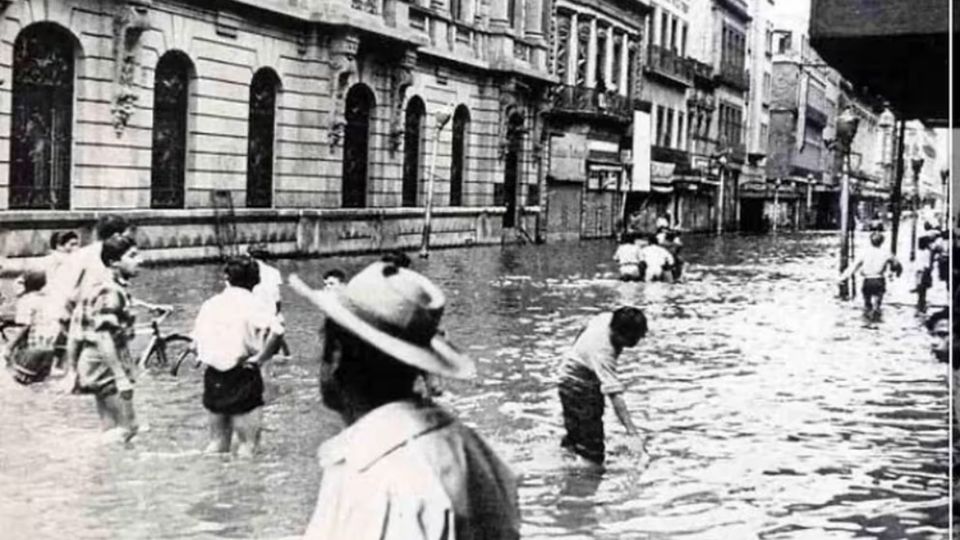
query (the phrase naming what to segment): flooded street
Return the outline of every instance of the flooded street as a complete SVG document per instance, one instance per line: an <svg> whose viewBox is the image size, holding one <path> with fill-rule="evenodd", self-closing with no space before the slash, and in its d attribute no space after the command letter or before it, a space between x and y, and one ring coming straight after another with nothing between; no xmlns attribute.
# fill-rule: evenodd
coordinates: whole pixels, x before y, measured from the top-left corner
<svg viewBox="0 0 960 540"><path fill-rule="evenodd" d="M690 262L682 284L624 283L614 279L613 242L437 251L426 261L414 259L413 267L436 281L449 294L444 326L450 338L478 359L479 378L447 385L441 400L490 441L519 476L524 538L765 539L946 538L948 501L948 368L931 357L930 339L912 309L910 270L890 286L882 323L868 326L861 317L860 298L845 303L836 298L836 235L805 234L758 237L689 237L683 256ZM140 377L134 403L148 428L129 450L100 444L93 398L57 395L48 384L23 389L4 377L0 385L0 520L3 538L280 538L302 534L313 508L320 479L316 446L340 429L338 417L321 406L316 383L316 312L285 288L284 307L293 359L275 362L266 369L265 431L261 453L254 461L200 455L206 436L200 372ZM625 398L647 441L648 461L614 452L603 475L575 469L558 457L562 424L553 376L559 359L589 316L622 303L641 305L651 323L648 337L621 357L622 373L629 386ZM215 265L145 269L133 287L134 296L178 307L165 328L187 330L202 301L214 293L221 278ZM282 273L297 272L309 283L319 286L323 271L339 266L352 275L374 257L277 261ZM608 448L615 448L625 434L608 406L606 419ZM944 304L942 284L930 295L933 304Z"/></svg>

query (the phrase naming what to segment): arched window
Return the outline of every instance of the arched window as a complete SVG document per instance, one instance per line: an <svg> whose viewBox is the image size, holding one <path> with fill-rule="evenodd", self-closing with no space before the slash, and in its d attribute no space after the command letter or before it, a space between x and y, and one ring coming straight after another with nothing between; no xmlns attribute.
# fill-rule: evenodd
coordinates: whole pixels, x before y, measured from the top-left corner
<svg viewBox="0 0 960 540"><path fill-rule="evenodd" d="M366 198L370 126L371 114L375 106L375 97L367 85L355 84L348 92L345 103L345 127L342 172L342 206L346 208L363 208L366 204Z"/></svg>
<svg viewBox="0 0 960 540"><path fill-rule="evenodd" d="M406 106L404 133L404 152L402 194L402 206L407 207L417 206L417 198L420 181L420 160L423 135L423 121L425 114L425 107L423 101L418 97L412 97Z"/></svg>
<svg viewBox="0 0 960 540"><path fill-rule="evenodd" d="M273 201L273 171L274 159L276 98L280 83L278 76L272 69L264 68L256 71L250 86L249 104L247 172L247 183L246 206L253 208L271 208Z"/></svg>
<svg viewBox="0 0 960 540"><path fill-rule="evenodd" d="M466 144L469 131L470 114L468 109L465 105L461 105L456 108L453 120L452 132L450 195L450 206L463 206L463 184L466 165Z"/></svg>
<svg viewBox="0 0 960 540"><path fill-rule="evenodd" d="M67 31L53 24L41 23L26 27L17 37L13 49L13 95L10 146L10 181L9 206L13 209L51 209L66 210L70 208L70 174L72 139L72 117L74 78L74 39Z"/></svg>
<svg viewBox="0 0 960 540"><path fill-rule="evenodd" d="M164 54L158 62L154 76L154 121L152 139L151 185L151 208L183 208L185 199L185 174L187 149L188 101L193 68L191 61L185 54L175 51L171 51Z"/></svg>

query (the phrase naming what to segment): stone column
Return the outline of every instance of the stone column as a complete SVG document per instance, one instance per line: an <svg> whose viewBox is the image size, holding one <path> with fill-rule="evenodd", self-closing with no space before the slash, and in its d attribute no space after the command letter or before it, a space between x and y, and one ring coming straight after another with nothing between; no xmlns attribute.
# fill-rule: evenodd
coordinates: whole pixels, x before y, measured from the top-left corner
<svg viewBox="0 0 960 540"><path fill-rule="evenodd" d="M658 23L660 16L660 8L655 6L650 17L650 43L655 44L659 44L660 37L660 33Z"/></svg>
<svg viewBox="0 0 960 540"><path fill-rule="evenodd" d="M587 62L586 67L587 71L586 78L586 86L593 89L596 85L596 66L598 58L597 33L597 21L595 17L590 20L590 30L587 53Z"/></svg>
<svg viewBox="0 0 960 540"><path fill-rule="evenodd" d="M614 67L613 63L614 41L614 30L613 26L608 26L606 29L604 72L604 80L605 88L609 91L615 91L615 88L613 84L613 71Z"/></svg>
<svg viewBox="0 0 960 540"><path fill-rule="evenodd" d="M685 111L684 116L684 121L683 128L681 132L681 137L680 148L685 151L688 150L689 131L689 127L691 120L689 112Z"/></svg>
<svg viewBox="0 0 960 540"><path fill-rule="evenodd" d="M621 49L620 64L619 68L620 72L619 80L620 82L619 91L622 96L629 96L629 35L625 32L622 37L622 44Z"/></svg>
<svg viewBox="0 0 960 540"><path fill-rule="evenodd" d="M578 14L574 11L571 15L571 29L568 38L568 59L567 80L565 83L572 86L576 84L576 79L577 65L579 54L578 48L579 42L578 38L579 30Z"/></svg>
<svg viewBox="0 0 960 540"><path fill-rule="evenodd" d="M537 42L542 42L544 37L543 18L544 0L525 0L525 9L524 14L525 20L524 24L525 36L530 39Z"/></svg>
<svg viewBox="0 0 960 540"><path fill-rule="evenodd" d="M507 29L509 24L507 9L507 0L491 0L490 19L490 27L491 31L503 31Z"/></svg>

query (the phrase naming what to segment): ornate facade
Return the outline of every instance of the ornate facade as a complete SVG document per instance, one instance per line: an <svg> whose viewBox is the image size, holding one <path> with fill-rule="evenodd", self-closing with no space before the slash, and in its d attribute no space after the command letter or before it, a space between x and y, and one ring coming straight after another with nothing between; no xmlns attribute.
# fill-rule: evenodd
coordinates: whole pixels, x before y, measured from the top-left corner
<svg viewBox="0 0 960 540"><path fill-rule="evenodd" d="M0 129L0 208L37 220L89 220L89 212L124 209L152 219L196 215L198 229L224 199L241 225L247 214L301 210L322 212L348 208L358 224L389 210L399 218L421 215L430 173L437 207L466 209L452 214L496 216L496 228L521 226L539 210L540 174L536 150L542 129L542 110L552 78L548 71L549 0L278 0L209 2L162 0L13 0L2 14L4 40L0 112L7 120ZM22 236L15 243L27 253L38 246ZM301 250L302 239L286 238L289 250ZM463 222L464 242L477 224ZM206 245L191 232L190 248Z"/></svg>

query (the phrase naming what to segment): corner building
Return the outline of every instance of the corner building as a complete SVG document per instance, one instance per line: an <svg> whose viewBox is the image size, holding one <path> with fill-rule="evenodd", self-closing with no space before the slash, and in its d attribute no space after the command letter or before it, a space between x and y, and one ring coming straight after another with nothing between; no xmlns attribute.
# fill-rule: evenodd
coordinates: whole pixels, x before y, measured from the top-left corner
<svg viewBox="0 0 960 540"><path fill-rule="evenodd" d="M541 190L539 147L547 89L555 79L547 72L551 0L232 0L220 2L153 0L16 0L2 3L0 65L0 242L9 256L41 255L50 230L74 228L88 235L99 211L123 212L136 222L148 259L208 258L227 245L266 241L276 253L313 254L411 247L418 245L429 176L433 170L434 245L497 243L507 234L537 229Z"/></svg>

